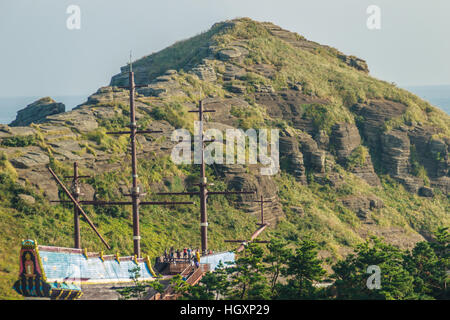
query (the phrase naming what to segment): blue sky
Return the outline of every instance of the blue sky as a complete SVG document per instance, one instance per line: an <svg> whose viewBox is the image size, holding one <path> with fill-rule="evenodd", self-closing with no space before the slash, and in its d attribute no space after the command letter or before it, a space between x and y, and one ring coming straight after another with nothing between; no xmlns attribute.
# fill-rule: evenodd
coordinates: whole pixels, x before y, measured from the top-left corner
<svg viewBox="0 0 450 320"><path fill-rule="evenodd" d="M53 96L90 94L99 87L109 84L110 77L119 72L119 68L127 62L130 49L136 58L158 51L178 40L185 39L206 30L215 22L246 16L259 21L271 21L286 29L297 32L311 40L332 46L347 54L352 54L367 60L372 75L381 79L394 82L402 86L450 84L450 43L449 39L450 29L450 1L444 0L423 1L419 0L368 0L279 0L275 1L261 0L170 0L166 1L140 0L117 1L111 0L1 0L0 5L0 37L1 41L0 60L0 97L11 96ZM81 30L68 30L66 26L67 7L72 4L78 5L81 10ZM370 30L366 28L367 7L374 4L381 8L381 30Z"/></svg>

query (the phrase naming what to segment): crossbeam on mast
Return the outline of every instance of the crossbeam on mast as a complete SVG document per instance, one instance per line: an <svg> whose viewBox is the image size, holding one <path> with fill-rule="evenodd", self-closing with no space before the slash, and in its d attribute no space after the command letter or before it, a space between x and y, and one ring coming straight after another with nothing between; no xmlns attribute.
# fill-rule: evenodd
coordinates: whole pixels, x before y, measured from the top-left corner
<svg viewBox="0 0 450 320"><path fill-rule="evenodd" d="M56 181L61 187L66 194L67 194L71 201L78 210L83 216L86 220L87 222L101 240L108 249L112 249L109 245L99 232L95 226L84 211L77 200L75 198L61 181L50 167L48 167L49 172L50 172Z"/></svg>
<svg viewBox="0 0 450 320"><path fill-rule="evenodd" d="M124 88L129 90L130 112L130 122L129 126L130 130L128 131L106 132L109 134L115 135L120 134L126 134L130 136L131 150L132 184L131 193L125 196L131 196L131 202L121 202L119 201L113 202L117 205L130 204L132 205L133 227L133 236L134 254L139 258L141 254L140 245L139 209L141 205L173 205L192 204L192 202L185 202L147 201L140 201L140 197L144 195L140 190L138 184L137 160L136 141L136 134L162 133L162 130L138 130L136 120L135 95L135 89L142 86L136 85L134 79L134 73L132 70L132 62L130 58L129 85L126 87L122 86L119 88ZM114 205L110 202L93 202L85 204L98 205Z"/></svg>
<svg viewBox="0 0 450 320"><path fill-rule="evenodd" d="M246 245L247 244L252 242L253 243L269 243L269 241L259 240L255 240L266 228L269 224L264 221L264 203L269 203L273 201L269 200L264 200L262 195L261 195L259 200L251 200L241 201L244 202L248 202L259 203L261 204L260 209L260 217L261 221L259 223L255 223L260 226L255 232L251 235L250 240L225 240L225 242L232 242L241 243L241 244L236 250L238 253L244 250Z"/></svg>
<svg viewBox="0 0 450 320"><path fill-rule="evenodd" d="M65 179L72 179L72 193L75 199L79 202L79 198L82 194L80 190L79 179L84 178L90 178L90 176L84 176L78 174L78 163L74 161L73 166L73 176L64 176ZM75 205L73 208L74 212L74 247L80 249L81 249L81 237L79 221L79 216L80 214L78 209ZM70 203L72 201L66 201Z"/></svg>

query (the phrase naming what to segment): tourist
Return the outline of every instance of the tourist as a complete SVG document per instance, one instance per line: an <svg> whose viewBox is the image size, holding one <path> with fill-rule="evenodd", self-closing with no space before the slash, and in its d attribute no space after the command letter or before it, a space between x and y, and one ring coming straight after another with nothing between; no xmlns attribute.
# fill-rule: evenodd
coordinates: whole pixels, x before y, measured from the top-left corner
<svg viewBox="0 0 450 320"><path fill-rule="evenodd" d="M196 253L196 257L195 255L197 262L197 264L199 264L200 260L200 253L197 249ZM196 266L198 267L198 265Z"/></svg>
<svg viewBox="0 0 450 320"><path fill-rule="evenodd" d="M197 268L199 267L199 262L197 258L197 255L194 255L194 258L193 258L196 269Z"/></svg>
<svg viewBox="0 0 450 320"><path fill-rule="evenodd" d="M187 249L188 260L190 261L191 259L191 253L192 251L190 247Z"/></svg>

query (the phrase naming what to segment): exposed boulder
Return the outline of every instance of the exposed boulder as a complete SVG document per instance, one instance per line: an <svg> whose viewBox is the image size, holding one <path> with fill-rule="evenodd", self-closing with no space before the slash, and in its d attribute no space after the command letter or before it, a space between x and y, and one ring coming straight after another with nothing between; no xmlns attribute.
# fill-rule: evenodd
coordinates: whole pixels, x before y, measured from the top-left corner
<svg viewBox="0 0 450 320"><path fill-rule="evenodd" d="M35 198L32 196L25 194L19 194L18 197L21 201L27 204L34 204L35 202Z"/></svg>
<svg viewBox="0 0 450 320"><path fill-rule="evenodd" d="M16 118L13 122L10 123L10 126L27 126L33 123L40 123L44 121L47 116L53 115L65 112L65 105L62 103L58 103L49 97L44 97L30 104L25 108L18 111Z"/></svg>
<svg viewBox="0 0 450 320"><path fill-rule="evenodd" d="M299 150L298 142L294 136L287 135L280 137L279 142L280 160L281 164L281 168L294 175L295 178L304 184L306 184L305 165L304 167L303 154Z"/></svg>
<svg viewBox="0 0 450 320"><path fill-rule="evenodd" d="M292 206L290 207L289 207L294 213L301 217L303 217L305 214L304 209L302 207L296 206Z"/></svg>
<svg viewBox="0 0 450 320"><path fill-rule="evenodd" d="M338 54L338 58L345 62L348 65L360 71L362 71L365 73L369 73L368 65L367 65L366 61L363 60L354 56L348 56L340 54L339 56Z"/></svg>
<svg viewBox="0 0 450 320"><path fill-rule="evenodd" d="M370 202L370 210L374 210L384 208L385 206L384 202L379 198L373 195L369 195L368 198Z"/></svg>
<svg viewBox="0 0 450 320"><path fill-rule="evenodd" d="M262 63L260 64L256 64L251 66L250 69L251 70L254 72L259 74L267 78L271 79L275 76L276 72L276 70L274 66L268 64L264 64Z"/></svg>
<svg viewBox="0 0 450 320"><path fill-rule="evenodd" d="M436 178L430 181L430 186L434 188L437 188L441 190L446 194L450 194L450 176L445 176L437 178Z"/></svg>
<svg viewBox="0 0 450 320"><path fill-rule="evenodd" d="M322 149L327 150L329 149L330 142L330 138L326 132L325 130L320 130L314 135L314 139L317 143L318 147Z"/></svg>
<svg viewBox="0 0 450 320"><path fill-rule="evenodd" d="M373 195L365 196L353 196L353 195L341 199L342 204L347 207L351 210L356 213L359 218L367 223L371 223L370 218L370 212L384 207L383 201L377 197Z"/></svg>
<svg viewBox="0 0 450 320"><path fill-rule="evenodd" d="M437 138L432 138L429 143L429 148L431 156L435 163L435 171L434 173L436 177L448 176L449 172L450 163L449 150L449 146L443 139Z"/></svg>
<svg viewBox="0 0 450 320"><path fill-rule="evenodd" d="M383 134L382 137L382 157L383 165L388 173L394 177L404 176L408 175L408 171L410 150L410 141L408 137L407 133L400 130L395 129Z"/></svg>
<svg viewBox="0 0 450 320"><path fill-rule="evenodd" d="M247 92L246 87L244 85L234 84L231 83L226 86L227 90L233 93L239 94L243 94Z"/></svg>
<svg viewBox="0 0 450 320"><path fill-rule="evenodd" d="M433 189L429 187L423 186L419 189L419 195L425 197L433 197L434 195Z"/></svg>
<svg viewBox="0 0 450 320"><path fill-rule="evenodd" d="M94 130L98 128L98 124L96 118L94 114L94 110L86 106L81 106L81 107L71 111L60 114L49 116L46 121L50 124L61 127L68 126L80 132L86 132Z"/></svg>
<svg viewBox="0 0 450 320"><path fill-rule="evenodd" d="M314 182L315 182L321 185L328 185L336 189L340 187L344 182L344 177L340 174L336 172L320 172L318 173L314 173L313 176Z"/></svg>
<svg viewBox="0 0 450 320"><path fill-rule="evenodd" d="M174 96L185 96L185 94L181 87L180 83L176 79L175 74L169 74L171 75L166 74L162 75L151 81L151 83L143 87L137 89L137 92L145 96L161 97Z"/></svg>
<svg viewBox="0 0 450 320"><path fill-rule="evenodd" d="M235 44L235 45L222 49L217 52L217 56L219 60L226 61L239 61L249 53L247 49L242 46L238 43Z"/></svg>
<svg viewBox="0 0 450 320"><path fill-rule="evenodd" d="M280 118L289 123L292 127L304 131L313 136L317 133L312 119L305 119L303 116L304 111L303 110L302 105L315 103L320 104L324 104L328 103L326 100L305 95L298 91L292 89L289 89L277 92L255 92L255 99L258 104L265 107L269 116L273 118Z"/></svg>
<svg viewBox="0 0 450 320"><path fill-rule="evenodd" d="M376 152L380 152L380 142L385 122L392 119L400 116L405 112L407 107L400 103L387 100L378 99L374 99L365 104L355 104L351 110L364 119L358 122L363 138L370 148Z"/></svg>
<svg viewBox="0 0 450 320"><path fill-rule="evenodd" d="M238 80L242 80L243 78L246 74L247 73L245 69L230 63L225 63L225 71L222 75L223 80L226 81Z"/></svg>
<svg viewBox="0 0 450 320"><path fill-rule="evenodd" d="M236 116L231 115L231 111L233 107L241 109L245 109L250 107L248 102L238 97L225 98L216 97L212 98L206 98L203 100L203 104L206 109L210 109L215 110L215 112L206 114L204 118L209 117L209 121L219 122L225 124L233 126L236 121Z"/></svg>
<svg viewBox="0 0 450 320"><path fill-rule="evenodd" d="M116 87L106 86L107 87L102 87L97 90L97 92L88 97L86 104L92 104L107 103L119 101L125 101L129 99L129 94L127 90L125 89L120 88Z"/></svg>
<svg viewBox="0 0 450 320"><path fill-rule="evenodd" d="M331 140L334 146L336 155L339 162L344 163L351 154L353 150L361 144L361 138L359 132L357 128L354 124L348 123L339 123L332 126L332 131Z"/></svg>
<svg viewBox="0 0 450 320"><path fill-rule="evenodd" d="M37 166L41 166L45 165L49 163L49 157L43 152L37 150L35 151L30 151L27 153L17 158L14 158L10 160L10 161L14 167L19 168L31 168Z"/></svg>
<svg viewBox="0 0 450 320"><path fill-rule="evenodd" d="M200 80L202 80L210 82L217 80L217 77L213 67L210 66L206 64L199 64L191 70L194 74L198 76Z"/></svg>
<svg viewBox="0 0 450 320"><path fill-rule="evenodd" d="M15 136L22 136L20 137L26 136L33 135L37 132L34 128L30 127L11 127L7 125L0 124L0 139Z"/></svg>
<svg viewBox="0 0 450 320"><path fill-rule="evenodd" d="M304 160L306 167L308 167L313 171L321 173L325 172L325 161L326 159L325 155L325 151L319 149L316 142L312 138L311 136L305 133L300 133L299 136L300 146L300 150L304 156Z"/></svg>
<svg viewBox="0 0 450 320"><path fill-rule="evenodd" d="M357 165L352 168L351 167L351 172L363 179L370 185L375 186L377 186L381 184L380 180L378 176L375 172L372 162L370 154L366 154L364 164L360 165Z"/></svg>
<svg viewBox="0 0 450 320"><path fill-rule="evenodd" d="M255 88L255 92L260 93L271 93L275 92L274 88L270 85L255 84L254 86Z"/></svg>
<svg viewBox="0 0 450 320"><path fill-rule="evenodd" d="M260 204L246 201L258 200L261 194L265 200L270 200L271 202L264 204L264 208L265 212L264 217L265 221L269 222L274 227L284 215L282 208L277 195L278 187L271 177L257 174L259 171L259 166L252 166L247 169L242 167L241 165L225 164L216 166L220 174L224 177L228 187L228 190L235 190L256 191L256 194L247 194L237 195L239 208L240 208L251 214L255 215L259 220L260 214Z"/></svg>
<svg viewBox="0 0 450 320"><path fill-rule="evenodd" d="M425 168L430 179L433 180L448 176L449 172L450 159L449 154L449 143L448 139L439 137L439 131L432 127L424 127L418 126L408 132L408 135L413 146L414 158Z"/></svg>
<svg viewBox="0 0 450 320"><path fill-rule="evenodd" d="M362 178L371 185L380 185L380 181L374 170L370 154L367 151L361 144L361 138L358 129L355 124L347 123L339 123L332 126L331 142L334 148L337 160L337 162L351 170L351 172ZM354 161L359 157L358 161Z"/></svg>

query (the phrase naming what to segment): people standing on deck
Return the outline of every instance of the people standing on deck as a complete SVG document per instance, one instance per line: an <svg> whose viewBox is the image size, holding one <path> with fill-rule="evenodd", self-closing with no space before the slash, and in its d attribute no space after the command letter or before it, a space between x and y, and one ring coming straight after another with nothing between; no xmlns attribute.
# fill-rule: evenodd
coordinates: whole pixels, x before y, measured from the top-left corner
<svg viewBox="0 0 450 320"><path fill-rule="evenodd" d="M199 266L199 261L196 254L195 256L194 254L193 260L195 267L198 268Z"/></svg>
<svg viewBox="0 0 450 320"><path fill-rule="evenodd" d="M187 254L189 262L191 259L191 251L192 253L190 246L187 250Z"/></svg>
<svg viewBox="0 0 450 320"><path fill-rule="evenodd" d="M209 255L213 254L213 250L208 250L202 253L199 248L185 247L182 249L176 249L171 246L169 250L165 249L164 252L164 256L160 257L165 261L171 263L175 263L180 260L185 260L183 261L189 262L199 268L200 263L200 259L202 255Z"/></svg>
<svg viewBox="0 0 450 320"><path fill-rule="evenodd" d="M199 267L200 257L200 253L197 249L195 256L196 260L195 264L196 262L196 266L197 268Z"/></svg>

